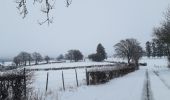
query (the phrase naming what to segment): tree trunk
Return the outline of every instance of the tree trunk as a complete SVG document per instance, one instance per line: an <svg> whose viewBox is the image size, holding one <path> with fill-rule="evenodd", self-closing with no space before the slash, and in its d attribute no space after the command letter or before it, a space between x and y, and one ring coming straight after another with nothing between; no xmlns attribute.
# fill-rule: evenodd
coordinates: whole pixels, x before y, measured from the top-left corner
<svg viewBox="0 0 170 100"><path fill-rule="evenodd" d="M31 65L31 61L29 59L29 67Z"/></svg>

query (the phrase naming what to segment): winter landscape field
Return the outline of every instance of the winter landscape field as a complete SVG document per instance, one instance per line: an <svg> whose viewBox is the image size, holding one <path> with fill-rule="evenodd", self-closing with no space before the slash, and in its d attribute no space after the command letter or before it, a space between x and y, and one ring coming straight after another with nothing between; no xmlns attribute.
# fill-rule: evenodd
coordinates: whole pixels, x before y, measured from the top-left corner
<svg viewBox="0 0 170 100"><path fill-rule="evenodd" d="M170 76L170 71L167 67L168 63L166 58L143 58L139 61L142 62L146 62L148 66L140 66L140 69L134 72L128 74L122 77L116 78L111 80L105 84L87 86L86 83L85 69L77 69L77 70L79 85L78 87L76 86L75 73L74 69L68 70L63 70L65 79L66 90L65 91L63 90L62 81L62 71L60 70L58 71L37 71L34 73L35 77L33 85L36 91L37 91L41 94L46 94L46 100L105 100L157 100L169 100L170 96L170 81L169 74ZM46 67L60 66L63 65L62 67L66 66L77 65L76 63L71 63L66 64L54 64L46 65ZM46 82L47 72L49 73L49 79L48 88L47 92L45 92L46 88ZM80 62L78 65L82 66L86 64ZM41 66L31 66L35 68ZM89 63L93 64L93 61ZM146 73L148 73L148 78L146 74Z"/></svg>
<svg viewBox="0 0 170 100"><path fill-rule="evenodd" d="M170 0L1 0L0 7L0 92L0 100L170 100Z"/></svg>

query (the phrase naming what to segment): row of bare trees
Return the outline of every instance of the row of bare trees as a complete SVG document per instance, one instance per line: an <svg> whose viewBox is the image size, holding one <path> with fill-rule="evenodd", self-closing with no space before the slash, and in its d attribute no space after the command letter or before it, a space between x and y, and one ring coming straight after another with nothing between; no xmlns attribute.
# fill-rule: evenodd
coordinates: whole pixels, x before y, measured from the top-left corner
<svg viewBox="0 0 170 100"><path fill-rule="evenodd" d="M36 52L32 53L24 52L20 52L17 56L13 58L13 61L16 66L24 66L33 64L38 65L39 63L40 62L44 60L48 64L51 59L49 56L42 57L42 55L40 53ZM57 57L57 59L58 61L65 60L75 61L76 62L83 59L83 54L78 50L77 50L71 49L73 50L69 50L68 53L66 53L64 57L62 54Z"/></svg>
<svg viewBox="0 0 170 100"><path fill-rule="evenodd" d="M36 52L32 53L33 54L26 52L20 52L15 58L14 56L13 62L14 62L16 66L22 66L31 65L31 62L34 62L36 66L38 63L39 65L39 61L40 63L43 59L42 55L40 53ZM47 64L49 62L50 58L49 56L45 56L44 59L46 62Z"/></svg>
<svg viewBox="0 0 170 100"><path fill-rule="evenodd" d="M127 59L128 64L134 63L134 64L138 65L138 63L139 59L143 56L143 52L142 47L141 47L139 42L135 39L132 38L128 39L122 40L114 46L115 48L115 56L118 57L125 59ZM31 53L33 54L26 52L20 52L15 58L14 56L13 62L14 62L16 66L24 66L33 64L37 65L43 60L47 61L45 62L48 63L51 58L49 56L45 56L44 59L41 54L37 52ZM58 58L57 56L57 60L68 60L78 62L76 61L83 60L83 54L78 50L71 49L73 50L69 50L65 55L66 56L61 55L60 54ZM107 58L107 52L106 54L105 49L100 43L97 47L97 53L90 55L89 54L89 59L92 59L94 61L102 61Z"/></svg>

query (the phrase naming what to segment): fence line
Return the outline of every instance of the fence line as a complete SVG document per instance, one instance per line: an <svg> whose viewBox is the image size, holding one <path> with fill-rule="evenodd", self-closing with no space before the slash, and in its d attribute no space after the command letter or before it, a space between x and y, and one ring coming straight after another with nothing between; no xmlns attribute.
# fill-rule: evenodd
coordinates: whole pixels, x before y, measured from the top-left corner
<svg viewBox="0 0 170 100"><path fill-rule="evenodd" d="M91 78L89 71L86 69L91 68L89 69L94 68L95 68L95 67L103 69L104 68L112 67L114 68L115 67L114 71L117 71L116 75L118 73L124 73L124 70L120 72L118 71L122 70L125 66L124 64L122 68L122 64L121 65L120 69L119 67L118 69L118 64L116 68L115 66L115 64L109 64L107 65L101 65L85 66L70 67L60 68L49 68L48 70L62 70L61 77L62 75L61 79L62 77L61 81L63 86L63 90L66 90L65 78L66 80L67 78L64 74L64 69L66 72L66 69L71 69L75 72L73 73L72 74L76 73L75 74L75 77L74 75L75 80L74 83L75 81L77 88L80 84L78 78L77 68L78 69L84 68L85 74L86 79L85 77L86 83L87 85L91 85L89 84L91 83L89 79L91 79L90 76ZM2 81L7 79L11 79L14 80L19 78L20 77L23 79L23 83L24 87L23 85L24 90L23 90L25 98L26 96L27 89L26 84L27 79L26 76L26 72L28 75L29 70L30 72L33 71L37 71L34 69L27 69L25 68L20 71L23 72L21 76L17 76L18 75L14 76L16 77L12 76L9 77L5 75L4 77L0 77L0 82L2 85ZM46 93L47 92L49 87L48 84L49 86L49 79L50 74L48 71L47 74L45 88ZM47 69L40 69L41 70L45 70ZM74 78L69 78L72 79ZM38 70L39 72L39 68ZM68 73L70 74L72 73Z"/></svg>
<svg viewBox="0 0 170 100"><path fill-rule="evenodd" d="M112 67L117 65L115 64L107 64L105 65L97 65L83 66L69 67L65 67L51 68L38 68L28 69L25 70L29 71L43 71L56 70L62 70L75 69L89 68L102 67Z"/></svg>
<svg viewBox="0 0 170 100"><path fill-rule="evenodd" d="M78 79L77 74L77 70L75 69L76 80L77 86L78 88Z"/></svg>
<svg viewBox="0 0 170 100"><path fill-rule="evenodd" d="M87 68L84 69L85 75L84 73L84 78L86 81L86 85L90 85L93 84L92 79L97 80L93 78L101 77L106 78L108 79L101 79L102 81L109 80L116 77L120 77L135 70L135 67L131 66L132 67L128 66L128 67L126 66L124 67L117 68L116 66L114 70L114 68L108 71L108 72L104 70L98 71L97 69L97 73L95 72L91 72L91 70ZM73 71L72 73L70 72L67 73L66 71L64 74L64 70L62 70L61 75L62 78L61 81L63 90L65 91L66 89L67 84L69 83L72 82L70 83L74 82L75 85L74 86L76 85L77 88L80 84L79 83L80 80L78 78L79 74L78 76L77 70L76 68L71 70ZM104 68L99 67L102 69L106 68L107 70L107 67L102 67ZM71 79L70 77L71 73L73 75ZM98 76L93 76L95 75L100 75ZM69 76L69 78L67 77L65 76ZM74 80L74 81L70 81L70 80ZM82 74L79 75L82 76ZM75 77L74 75L75 73ZM58 81L60 81L59 79ZM46 83L48 83L47 81ZM69 79L69 82L68 81Z"/></svg>
<svg viewBox="0 0 170 100"><path fill-rule="evenodd" d="M48 88L48 81L49 73L47 71L47 75L46 84L46 92Z"/></svg>
<svg viewBox="0 0 170 100"><path fill-rule="evenodd" d="M64 77L63 70L62 72L62 78L63 88L65 92L65 88Z"/></svg>

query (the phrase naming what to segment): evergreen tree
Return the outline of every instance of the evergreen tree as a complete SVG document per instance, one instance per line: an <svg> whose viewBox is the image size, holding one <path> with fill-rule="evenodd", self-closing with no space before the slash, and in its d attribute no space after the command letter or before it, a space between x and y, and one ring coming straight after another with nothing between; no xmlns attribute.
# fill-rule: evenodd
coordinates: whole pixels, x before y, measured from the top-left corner
<svg viewBox="0 0 170 100"><path fill-rule="evenodd" d="M163 52L163 56L168 56L169 52L168 47L165 43L164 45Z"/></svg>
<svg viewBox="0 0 170 100"><path fill-rule="evenodd" d="M156 54L157 57L162 57L163 55L163 45L160 41L156 41L156 51L157 49Z"/></svg>
<svg viewBox="0 0 170 100"><path fill-rule="evenodd" d="M152 42L152 57L155 57L156 55L156 47L154 42Z"/></svg>
<svg viewBox="0 0 170 100"><path fill-rule="evenodd" d="M151 55L151 44L148 40L146 43L146 51L147 57L150 57Z"/></svg>
<svg viewBox="0 0 170 100"><path fill-rule="evenodd" d="M101 43L99 43L97 47L96 53L89 55L88 58L94 61L95 61L99 62L102 61L107 58L107 53L105 52L105 48L103 47Z"/></svg>
<svg viewBox="0 0 170 100"><path fill-rule="evenodd" d="M107 58L107 53L106 55L105 48L102 46L103 45L99 43L97 47L97 51L96 49L97 53L98 57L99 55L99 60L102 61Z"/></svg>

